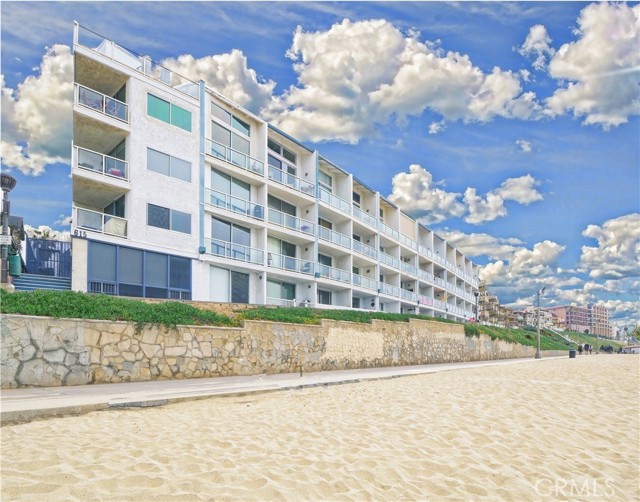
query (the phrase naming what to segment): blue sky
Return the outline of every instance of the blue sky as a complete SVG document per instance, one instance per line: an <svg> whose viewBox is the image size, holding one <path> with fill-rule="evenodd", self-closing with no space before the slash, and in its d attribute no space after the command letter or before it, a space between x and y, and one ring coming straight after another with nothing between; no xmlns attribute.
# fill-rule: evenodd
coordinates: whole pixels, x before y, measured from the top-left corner
<svg viewBox="0 0 640 502"><path fill-rule="evenodd" d="M640 40L638 3L538 2L179 2L2 2L2 166L19 180L11 195L12 211L33 226L46 225L58 230L67 230L70 211L71 55L73 20L137 52L146 54L193 79L204 78L208 84L308 144L455 244L485 267L483 276L503 303L521 307L530 304L538 287L547 286L543 305L601 303L610 308L616 322L634 324L639 321L640 183Z"/></svg>

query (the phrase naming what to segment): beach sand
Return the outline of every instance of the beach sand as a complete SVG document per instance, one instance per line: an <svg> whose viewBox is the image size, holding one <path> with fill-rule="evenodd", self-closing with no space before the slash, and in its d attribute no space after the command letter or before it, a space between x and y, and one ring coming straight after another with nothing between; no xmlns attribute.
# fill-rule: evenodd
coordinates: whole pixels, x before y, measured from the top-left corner
<svg viewBox="0 0 640 502"><path fill-rule="evenodd" d="M1 499L6 502L12 500L54 501L79 500L147 501L206 500L610 500L636 501L640 499L640 356L596 354L569 359L546 359L519 364L450 371L425 375L246 396L210 398L155 408L93 412L82 416L55 418L2 427Z"/></svg>

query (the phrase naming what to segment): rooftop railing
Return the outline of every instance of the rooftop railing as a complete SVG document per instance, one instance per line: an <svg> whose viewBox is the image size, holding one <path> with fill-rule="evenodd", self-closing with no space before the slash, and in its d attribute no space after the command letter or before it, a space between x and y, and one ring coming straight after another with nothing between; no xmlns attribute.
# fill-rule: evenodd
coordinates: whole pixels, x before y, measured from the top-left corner
<svg viewBox="0 0 640 502"><path fill-rule="evenodd" d="M99 92L79 84L75 84L75 102L80 105L116 119L125 123L129 123L128 105L114 98L105 95Z"/></svg>
<svg viewBox="0 0 640 502"><path fill-rule="evenodd" d="M271 223L311 235L314 235L314 223L282 212L271 208L268 209L268 221Z"/></svg>
<svg viewBox="0 0 640 502"><path fill-rule="evenodd" d="M236 197L214 189L205 189L206 195L205 202L219 208L223 209L252 218L260 220L264 220L264 206Z"/></svg>
<svg viewBox="0 0 640 502"><path fill-rule="evenodd" d="M207 239L207 253L217 256L244 262L258 264L264 264L264 254L263 250L258 249L230 242L217 239Z"/></svg>
<svg viewBox="0 0 640 502"><path fill-rule="evenodd" d="M360 208L353 206L352 209L353 214L356 218L377 229L378 227L378 220L371 215L361 210Z"/></svg>
<svg viewBox="0 0 640 502"><path fill-rule="evenodd" d="M352 206L351 203L333 194L324 188L320 187L318 191L319 199L324 202L350 215Z"/></svg>
<svg viewBox="0 0 640 502"><path fill-rule="evenodd" d="M314 196L315 185L300 178L292 174L283 171L273 166L269 165L268 168L268 173L269 179L298 191L307 195Z"/></svg>
<svg viewBox="0 0 640 502"><path fill-rule="evenodd" d="M359 253L367 256L374 259L377 259L377 250L374 248L354 239L353 242L353 250Z"/></svg>
<svg viewBox="0 0 640 502"><path fill-rule="evenodd" d="M333 230L331 230L325 227L319 226L318 229L318 235L320 239L331 242L340 246L347 248L351 248L351 238L346 235Z"/></svg>
<svg viewBox="0 0 640 502"><path fill-rule="evenodd" d="M263 176L264 174L264 163L261 161L210 139L206 139L206 153L212 156L226 161L244 170Z"/></svg>
<svg viewBox="0 0 640 502"><path fill-rule="evenodd" d="M76 146L74 146L74 166L78 168L95 172L102 175L123 180L128 181L128 162L90 150Z"/></svg>
<svg viewBox="0 0 640 502"><path fill-rule="evenodd" d="M307 260L303 260L293 257L269 252L267 255L267 265L270 267L306 274L314 274L314 268L313 263Z"/></svg>
<svg viewBox="0 0 640 502"><path fill-rule="evenodd" d="M318 264L318 271L320 276L342 282L351 283L351 273L347 271L340 269L331 267L327 265L322 264Z"/></svg>
<svg viewBox="0 0 640 502"><path fill-rule="evenodd" d="M127 219L91 210L74 207L73 225L78 228L99 232L107 235L111 235L121 237L127 237Z"/></svg>
<svg viewBox="0 0 640 502"><path fill-rule="evenodd" d="M354 273L352 276L352 284L356 286L362 287L367 289L375 291L377 288L377 281L367 277L359 275Z"/></svg>

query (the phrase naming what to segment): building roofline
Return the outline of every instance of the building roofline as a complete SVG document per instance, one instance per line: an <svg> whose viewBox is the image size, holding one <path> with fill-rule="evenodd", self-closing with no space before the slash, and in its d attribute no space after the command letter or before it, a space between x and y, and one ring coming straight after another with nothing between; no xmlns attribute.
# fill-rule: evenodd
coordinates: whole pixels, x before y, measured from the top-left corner
<svg viewBox="0 0 640 502"><path fill-rule="evenodd" d="M287 133L268 122L265 122L268 124L268 128L279 134L283 136L290 141L306 150L311 153L314 153L316 150L310 148L298 140L294 138Z"/></svg>

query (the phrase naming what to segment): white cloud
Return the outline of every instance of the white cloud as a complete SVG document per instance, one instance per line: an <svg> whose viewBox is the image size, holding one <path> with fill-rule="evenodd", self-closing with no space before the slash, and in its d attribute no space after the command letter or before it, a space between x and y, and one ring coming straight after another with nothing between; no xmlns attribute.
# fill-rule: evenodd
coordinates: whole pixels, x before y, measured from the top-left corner
<svg viewBox="0 0 640 502"><path fill-rule="evenodd" d="M555 51L550 45L551 43L551 39L545 27L541 25L536 25L531 27L526 39L523 45L519 49L520 54L526 57L531 57L535 58L532 64L536 70L541 70L545 69L547 62L547 57L550 57L554 55Z"/></svg>
<svg viewBox="0 0 640 502"><path fill-rule="evenodd" d="M539 182L530 175L526 175L516 178L510 178L504 181L500 187L489 192L483 197L477 195L476 189L470 187L466 189L463 200L468 209L468 214L465 218L466 222L477 225L488 221L492 221L499 217L503 217L507 215L507 209L505 205L505 201L510 200L526 205L544 198L536 188Z"/></svg>
<svg viewBox="0 0 640 502"><path fill-rule="evenodd" d="M580 260L582 269L588 272L591 278L618 278L636 276L640 276L640 263L638 258L640 254L640 213L634 213L606 221L602 226L590 225L583 231L583 235L597 240L598 247L583 246Z"/></svg>
<svg viewBox="0 0 640 502"><path fill-rule="evenodd" d="M71 240L70 231L60 231L54 230L50 227L45 225L41 225L38 227L33 227L25 223L24 228L25 232L29 237L36 238L42 238L46 239L63 241L68 242Z"/></svg>
<svg viewBox="0 0 640 502"><path fill-rule="evenodd" d="M438 47L438 42L420 41L418 32L412 31L405 34L385 20L351 21L346 19L325 31L305 32L298 26L288 55L295 61L294 68L298 75L298 86L292 86L281 96L274 99L265 115L279 127L304 141L337 140L356 143L361 137L372 133L376 125L385 123L392 117L402 118L432 110L447 120L488 121L497 116L508 118L532 118L541 110L532 93L523 93L520 75L495 67L489 75L473 65L468 56L453 52L445 52Z"/></svg>
<svg viewBox="0 0 640 502"><path fill-rule="evenodd" d="M62 227L70 226L72 222L72 216L70 215L66 215L61 214L58 219L54 223L54 225L64 226Z"/></svg>
<svg viewBox="0 0 640 502"><path fill-rule="evenodd" d="M628 122L629 117L640 113L640 95L638 89L638 80L640 69L640 4L631 7L624 3L611 3L600 2L591 4L582 10L578 19L577 40L563 45L549 62L549 72L552 77L565 82L546 102L548 115L553 116L572 111L575 117L584 117L584 125L597 124L606 129Z"/></svg>
<svg viewBox="0 0 640 502"><path fill-rule="evenodd" d="M38 75L28 76L15 90L5 87L4 76L1 80L2 88L2 164L10 168L16 168L29 175L41 174L47 164L69 161L72 123L71 114L73 95L73 60L69 47L62 45L56 45L46 50L41 62Z"/></svg>
<svg viewBox="0 0 640 502"><path fill-rule="evenodd" d="M430 172L415 163L409 167L409 173L402 172L395 175L392 180L392 193L389 197L389 200L403 209L416 215L420 221L426 224L440 222L449 218L462 216L465 207L457 200L460 194L446 191L436 187Z"/></svg>
<svg viewBox="0 0 640 502"><path fill-rule="evenodd" d="M526 140L520 139L516 141L516 144L519 148L521 152L526 153L530 153L532 150L532 143Z"/></svg>
<svg viewBox="0 0 640 502"><path fill-rule="evenodd" d="M493 260L504 259L508 259L517 250L522 248L523 242L516 238L503 238L497 237L484 233L476 233L466 234L462 232L453 230L439 230L438 235L445 239L464 254L469 257L486 256Z"/></svg>
<svg viewBox="0 0 640 502"><path fill-rule="evenodd" d="M441 121L437 122L433 122L429 125L428 132L430 135L434 134L438 134L444 130L446 126L444 121Z"/></svg>
<svg viewBox="0 0 640 502"><path fill-rule="evenodd" d="M195 81L202 79L211 88L256 114L270 102L276 84L273 80L261 81L254 70L249 68L247 59L241 51L234 48L230 53L211 55L196 59L191 55L182 55L176 58L165 59L160 64L185 77Z"/></svg>

